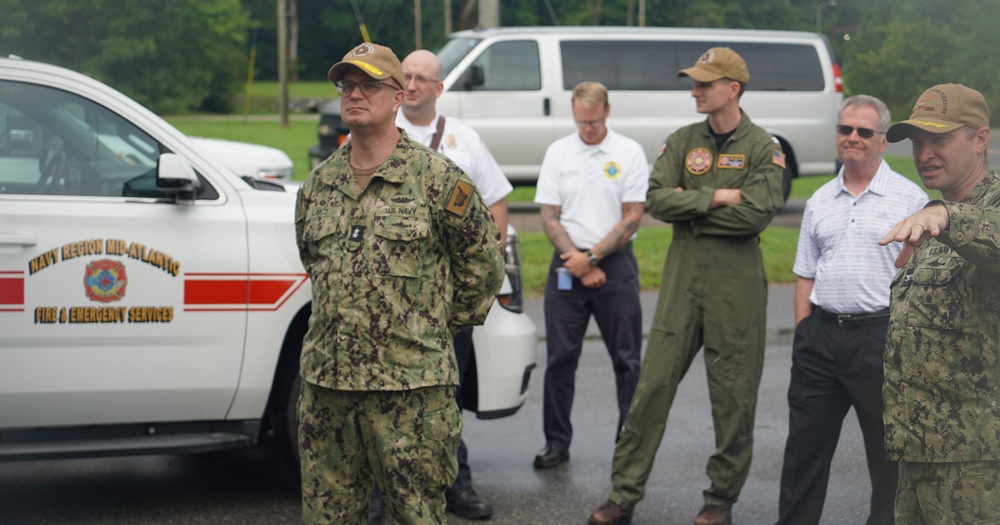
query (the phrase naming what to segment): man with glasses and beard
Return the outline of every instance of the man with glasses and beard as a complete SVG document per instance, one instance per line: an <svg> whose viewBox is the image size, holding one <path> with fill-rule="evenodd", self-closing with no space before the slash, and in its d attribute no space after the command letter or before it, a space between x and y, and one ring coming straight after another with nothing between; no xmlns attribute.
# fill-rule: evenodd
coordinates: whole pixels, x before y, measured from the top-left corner
<svg viewBox="0 0 1000 525"><path fill-rule="evenodd" d="M891 117L885 104L872 96L856 95L842 102L835 144L843 167L837 177L819 188L806 203L793 271L797 276L795 295L795 328L790 385L788 390L789 430L784 455L779 501L779 525L818 525L822 513L832 462L845 416L854 407L864 439L871 486L870 513L866 525L893 525L893 504L898 478L896 462L886 459L882 415L883 355L889 317L889 286L895 273L894 262L902 247L882 248L877 242L898 222L924 207L929 198L917 185L891 169L881 156L888 143L885 137Z"/></svg>
<svg viewBox="0 0 1000 525"><path fill-rule="evenodd" d="M453 336L466 327L483 322L500 287L504 272L499 230L471 180L451 161L405 138L395 125L396 113L402 103L404 78L399 60L387 47L366 43L355 48L330 69L328 76L341 93L341 116L351 132L352 141L314 169L298 192L295 214L296 236L300 257L313 285L312 313L302 349L301 365L302 389L298 410L304 523L362 523L366 519L373 479L381 489L388 513L399 523L439 524L446 522L444 493L457 475L456 454L463 423L454 396L459 380L452 343Z"/></svg>

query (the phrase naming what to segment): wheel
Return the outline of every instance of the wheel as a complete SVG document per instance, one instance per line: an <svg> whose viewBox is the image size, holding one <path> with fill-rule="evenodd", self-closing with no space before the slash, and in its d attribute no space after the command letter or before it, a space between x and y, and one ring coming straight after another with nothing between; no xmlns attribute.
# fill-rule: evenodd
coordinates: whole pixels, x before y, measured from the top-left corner
<svg viewBox="0 0 1000 525"><path fill-rule="evenodd" d="M302 388L301 378L299 374L299 360L301 341L295 351L284 351L276 376L269 408L272 443L281 458L291 473L298 477L300 470L300 457L298 443L298 401Z"/></svg>

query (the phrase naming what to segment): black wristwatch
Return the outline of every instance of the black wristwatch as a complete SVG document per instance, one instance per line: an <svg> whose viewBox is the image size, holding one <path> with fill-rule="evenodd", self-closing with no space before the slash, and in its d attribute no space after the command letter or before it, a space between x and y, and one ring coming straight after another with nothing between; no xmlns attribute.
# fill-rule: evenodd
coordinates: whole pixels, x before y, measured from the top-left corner
<svg viewBox="0 0 1000 525"><path fill-rule="evenodd" d="M588 249L585 254L588 256L588 261L590 265L595 267L598 266L599 260L599 259L592 251Z"/></svg>

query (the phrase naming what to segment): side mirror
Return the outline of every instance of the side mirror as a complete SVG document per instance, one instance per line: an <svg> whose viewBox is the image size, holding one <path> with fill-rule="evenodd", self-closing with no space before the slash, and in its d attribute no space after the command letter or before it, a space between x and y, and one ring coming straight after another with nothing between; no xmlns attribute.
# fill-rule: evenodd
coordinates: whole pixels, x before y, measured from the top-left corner
<svg viewBox="0 0 1000 525"><path fill-rule="evenodd" d="M476 87L484 85L485 81L483 69L481 65L471 65L466 71L462 73L457 85L461 86L461 91L472 91Z"/></svg>
<svg viewBox="0 0 1000 525"><path fill-rule="evenodd" d="M182 157L174 153L164 153L159 156L156 174L156 187L159 191L175 197L178 203L193 203L197 191L200 187L200 182L192 166Z"/></svg>

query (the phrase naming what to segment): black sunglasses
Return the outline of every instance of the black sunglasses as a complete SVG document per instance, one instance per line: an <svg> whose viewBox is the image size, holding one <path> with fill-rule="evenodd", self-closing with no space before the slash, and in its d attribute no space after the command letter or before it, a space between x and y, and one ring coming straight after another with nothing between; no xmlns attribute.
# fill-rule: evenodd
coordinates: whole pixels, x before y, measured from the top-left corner
<svg viewBox="0 0 1000 525"><path fill-rule="evenodd" d="M856 130L859 137L866 139L870 139L876 134L883 134L884 132L862 127L858 127L856 128L852 126L842 125L838 125L834 127L838 133L844 136L848 136Z"/></svg>

